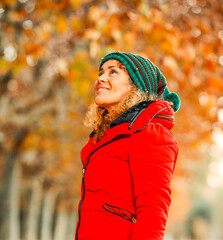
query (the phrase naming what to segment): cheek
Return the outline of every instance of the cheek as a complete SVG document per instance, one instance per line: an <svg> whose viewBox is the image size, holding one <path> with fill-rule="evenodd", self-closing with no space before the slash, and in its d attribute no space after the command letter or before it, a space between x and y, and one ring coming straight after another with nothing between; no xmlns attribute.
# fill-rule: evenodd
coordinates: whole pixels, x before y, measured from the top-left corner
<svg viewBox="0 0 223 240"><path fill-rule="evenodd" d="M122 95L123 94L124 95L130 92L132 88L133 87L129 84L126 84L121 87L123 88L119 88L119 89Z"/></svg>
<svg viewBox="0 0 223 240"><path fill-rule="evenodd" d="M96 80L94 83L93 87L96 92L97 84L98 86L98 81Z"/></svg>
<svg viewBox="0 0 223 240"><path fill-rule="evenodd" d="M129 89L126 85L126 87L119 88L115 93L113 96L114 99L118 101L119 101L124 97L130 92L130 87Z"/></svg>

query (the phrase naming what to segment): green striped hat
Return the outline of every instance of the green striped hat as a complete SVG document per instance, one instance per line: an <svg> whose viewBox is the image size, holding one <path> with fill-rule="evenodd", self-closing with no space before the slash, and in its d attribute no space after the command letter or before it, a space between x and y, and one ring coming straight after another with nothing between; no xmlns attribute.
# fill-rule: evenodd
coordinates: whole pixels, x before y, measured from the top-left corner
<svg viewBox="0 0 223 240"><path fill-rule="evenodd" d="M132 80L139 89L143 92L148 92L148 94L158 94L158 96L163 95L164 99L168 101L173 103L174 112L178 111L180 104L180 100L179 96L175 93L170 93L166 85L166 79L157 66L148 59L135 54L123 52L112 52L104 57L101 62L99 69L101 69L102 65L107 61L113 59L117 60L123 64L128 72Z"/></svg>

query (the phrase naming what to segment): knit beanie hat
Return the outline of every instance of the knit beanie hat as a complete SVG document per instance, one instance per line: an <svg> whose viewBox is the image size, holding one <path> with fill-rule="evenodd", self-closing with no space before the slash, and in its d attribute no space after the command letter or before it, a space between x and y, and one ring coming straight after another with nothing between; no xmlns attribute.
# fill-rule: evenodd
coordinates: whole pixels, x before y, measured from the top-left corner
<svg viewBox="0 0 223 240"><path fill-rule="evenodd" d="M163 95L163 98L168 101L173 103L172 108L173 106L174 112L177 112L180 106L180 100L179 96L175 93L170 93L166 85L166 79L157 66L148 59L135 54L123 52L112 52L104 57L101 62L99 69L101 69L102 65L107 61L113 59L117 60L125 66L127 71L135 85L143 92L147 92L149 96L149 94L156 94L159 96Z"/></svg>

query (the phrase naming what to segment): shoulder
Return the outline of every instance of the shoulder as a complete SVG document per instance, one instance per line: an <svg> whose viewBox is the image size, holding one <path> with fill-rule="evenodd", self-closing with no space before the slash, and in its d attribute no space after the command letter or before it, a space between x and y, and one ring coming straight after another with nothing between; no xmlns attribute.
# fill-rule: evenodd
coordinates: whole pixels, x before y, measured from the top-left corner
<svg viewBox="0 0 223 240"><path fill-rule="evenodd" d="M159 145L173 144L177 144L175 139L173 135L169 129L164 126L160 123L156 122L150 122L144 129L132 135L131 140L132 144L139 144L143 142L148 144Z"/></svg>
<svg viewBox="0 0 223 240"><path fill-rule="evenodd" d="M170 164L168 163L174 164L170 166L172 172L174 168L179 149L174 137L170 130L166 128L160 124L155 122L149 124L146 128L139 132L132 135L129 142L128 149L129 158L132 164L145 164L146 167L149 164Z"/></svg>

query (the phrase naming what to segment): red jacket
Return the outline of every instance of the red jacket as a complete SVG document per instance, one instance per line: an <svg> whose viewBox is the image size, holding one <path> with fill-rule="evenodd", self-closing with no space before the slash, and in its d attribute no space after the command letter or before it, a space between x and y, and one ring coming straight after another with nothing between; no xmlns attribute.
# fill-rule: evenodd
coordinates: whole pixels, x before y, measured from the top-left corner
<svg viewBox="0 0 223 240"><path fill-rule="evenodd" d="M176 161L178 150L177 144L170 130L174 126L173 110L170 106L169 102L162 100L158 101L151 101L141 102L129 109L114 121L104 135L100 142L94 144L92 136L88 143L82 150L81 155L84 167L83 168L82 194L79 206L79 218L76 229L76 240L163 240L168 212L171 201L170 195L171 193L170 186Z"/></svg>

